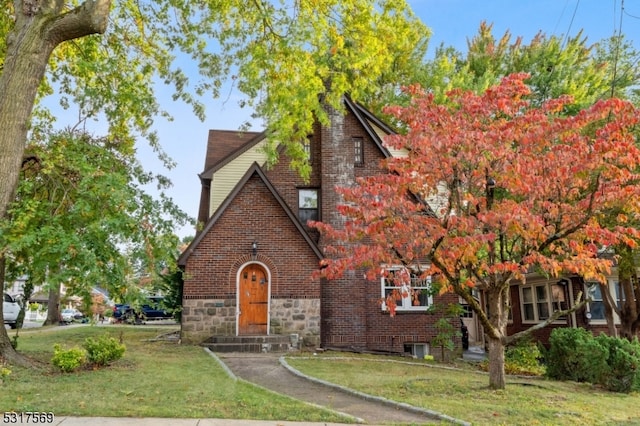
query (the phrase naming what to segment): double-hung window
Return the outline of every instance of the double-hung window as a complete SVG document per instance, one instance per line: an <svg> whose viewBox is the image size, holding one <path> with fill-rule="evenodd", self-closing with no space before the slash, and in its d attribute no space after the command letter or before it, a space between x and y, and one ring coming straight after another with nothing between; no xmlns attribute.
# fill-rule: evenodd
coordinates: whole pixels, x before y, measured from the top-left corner
<svg viewBox="0 0 640 426"><path fill-rule="evenodd" d="M302 143L302 147L306 157L307 164L311 164L313 163L312 148L312 139L313 135L309 135Z"/></svg>
<svg viewBox="0 0 640 426"><path fill-rule="evenodd" d="M318 197L319 193L318 189L312 188L302 188L298 190L299 206L298 212L299 218L302 224L306 225L309 220L315 221L319 221L319 210Z"/></svg>
<svg viewBox="0 0 640 426"><path fill-rule="evenodd" d="M596 282L586 282L586 294L591 300L589 303L589 307L590 321L600 322L604 322L606 321L602 290L608 291L619 307L622 302L622 298L620 296L622 292L619 283L614 281L610 281L603 286ZM614 321L618 322L617 314L614 313Z"/></svg>
<svg viewBox="0 0 640 426"><path fill-rule="evenodd" d="M364 166L364 141L362 137L354 137L352 138L354 150L354 165L359 166Z"/></svg>
<svg viewBox="0 0 640 426"><path fill-rule="evenodd" d="M538 284L527 285L520 287L521 297L521 313L523 322L539 322L547 320L553 312L567 309L566 296L566 286L561 284L540 283ZM563 316L557 320L565 319Z"/></svg>
<svg viewBox="0 0 640 426"><path fill-rule="evenodd" d="M591 315L591 320L600 321L605 321L605 309L604 305L602 292L599 283L587 283L587 293L591 301L589 304L589 312Z"/></svg>
<svg viewBox="0 0 640 426"><path fill-rule="evenodd" d="M385 272L381 277L381 295L383 301L390 297L395 300L397 312L408 311L426 311L433 303L433 293L431 276L425 276L419 271L400 266L385 267ZM387 306L384 302L381 309L386 310Z"/></svg>

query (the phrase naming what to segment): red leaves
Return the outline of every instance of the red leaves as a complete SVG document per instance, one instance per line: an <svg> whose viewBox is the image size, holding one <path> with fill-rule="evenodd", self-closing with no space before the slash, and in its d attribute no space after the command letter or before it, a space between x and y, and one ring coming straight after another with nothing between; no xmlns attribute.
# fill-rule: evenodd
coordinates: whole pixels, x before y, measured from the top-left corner
<svg viewBox="0 0 640 426"><path fill-rule="evenodd" d="M632 104L616 99L601 101L571 117L559 115L570 100L567 96L550 100L540 107L531 107L525 99L531 90L524 84L525 75L515 73L481 95L452 90L446 105L436 105L433 97L414 86L407 90L413 97L410 106L387 109L410 126L408 134L389 137L386 142L397 149L405 148L410 154L405 158L390 158L382 165L390 172L359 181L356 186L339 190L347 203L339 210L349 219L340 230L323 224L319 226L324 235L342 243L339 250L330 249L327 274L334 274L342 268L361 266L375 268L382 264L415 263L430 259L441 271L447 285L468 286L520 277L533 265L552 275L567 271L593 278L606 271L610 263L596 257L598 247L622 243L634 246L638 232L621 226L640 214L640 177L637 172L640 156L634 132L640 116ZM489 178L496 183L495 188L488 188ZM385 304L393 311L393 299Z"/></svg>

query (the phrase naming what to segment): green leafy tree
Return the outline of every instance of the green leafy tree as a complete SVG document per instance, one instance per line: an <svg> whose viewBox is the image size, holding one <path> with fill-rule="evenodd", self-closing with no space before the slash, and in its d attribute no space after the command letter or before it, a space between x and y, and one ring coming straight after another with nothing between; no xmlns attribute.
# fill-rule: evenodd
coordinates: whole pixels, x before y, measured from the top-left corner
<svg viewBox="0 0 640 426"><path fill-rule="evenodd" d="M469 40L466 55L442 44L436 51L435 58L427 63L421 84L433 91L438 101L443 101L448 91L455 88L469 90L479 93L496 84L505 76L515 73L529 73L527 83L532 89L531 103L538 106L549 99L570 94L573 98L571 104L566 106L565 113L574 113L592 104L596 101L610 96L615 65L613 56L617 54L618 68L630 68L637 54L629 44L614 45L611 40L605 40L590 46L582 33L566 38L539 33L526 45L521 37L513 39L509 31L498 38L493 34L491 25L482 22L476 35ZM632 83L626 80L618 82L615 96L619 97ZM615 53L618 48L625 54Z"/></svg>
<svg viewBox="0 0 640 426"><path fill-rule="evenodd" d="M133 155L123 156L108 138L94 138L84 133L68 130L51 135L47 140L32 143L28 146L19 187L14 201L10 206L8 220L2 223L1 241L9 267L10 276L27 274L30 282L37 282L50 290L50 296L47 323L57 325L59 316L58 305L60 284L64 284L68 293L81 296L89 303L92 288L95 284L108 289L114 294L123 293L134 266L141 268L147 273L156 273L162 266L173 270L178 238L173 233L174 225L188 222L188 216L163 195L158 199L153 198L144 191L144 186L154 181L154 176L144 171ZM138 265L132 265L132 259L139 259Z"/></svg>
<svg viewBox="0 0 640 426"><path fill-rule="evenodd" d="M62 95L62 106L78 105L84 118L99 119L108 126L107 137L125 155L133 152L135 139L145 137L169 166L172 162L165 156L151 127L155 116L171 116L159 106L153 88L159 82L173 85L174 97L192 106L195 115L205 116L201 95L218 95L223 81L229 76L237 88L247 95L247 104L266 120L269 131L271 157L274 162L276 141L285 144L293 166L304 174L309 173L299 141L306 137L316 117L326 124L325 104L341 109L340 97L347 92L358 101L374 90L374 82L392 81L414 59L419 58L429 33L402 0L316 0L272 2L219 0L200 2L146 2L95 0L66 3L62 1L18 0L4 1L0 13L0 60L2 67L0 77L0 216L4 216L15 192L28 133L47 133L55 114L45 109L32 109L40 97L55 91ZM187 63L199 71L198 81L189 81L179 65ZM0 354L7 355L6 334L0 330Z"/></svg>

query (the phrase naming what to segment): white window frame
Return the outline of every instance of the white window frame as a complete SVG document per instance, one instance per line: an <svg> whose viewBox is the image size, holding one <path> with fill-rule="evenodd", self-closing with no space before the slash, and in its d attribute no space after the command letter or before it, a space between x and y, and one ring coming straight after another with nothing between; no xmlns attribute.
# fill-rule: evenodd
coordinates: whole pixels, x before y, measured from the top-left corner
<svg viewBox="0 0 640 426"><path fill-rule="evenodd" d="M390 282L388 275L389 272L398 271L406 268L400 265L384 266L385 273L382 274L380 279L381 287L381 297L383 301L381 307L383 311L387 310L385 301L387 295L387 291L400 288L402 292L408 294L400 301L396 302L396 312L425 312L433 305L432 282L432 277L428 276L422 279L412 274L410 285L406 285L398 286ZM413 305L412 300L411 290L418 290L428 290L427 305ZM421 265L419 269L424 271L430 267Z"/></svg>
<svg viewBox="0 0 640 426"><path fill-rule="evenodd" d="M619 307L622 302L620 295L620 288L619 281L614 279L608 279L606 286L612 298ZM590 324L606 325L606 317L600 318L595 318L591 317L589 320ZM597 286L599 284L595 282L586 282L584 291L587 296L591 295L590 289L593 285ZM613 315L615 325L620 324L620 318L614 310ZM594 300L594 302L603 304L602 308L604 314L604 307L603 296L602 293L600 299ZM587 312L591 314L593 301L587 304Z"/></svg>
<svg viewBox="0 0 640 426"><path fill-rule="evenodd" d="M533 324L545 321L556 311L567 307L567 289L563 289L563 296L565 301L554 301L552 287L561 285L554 282L542 282L538 281L525 284L519 286L519 298L521 318L522 324L526 323ZM533 308L533 319L526 318L525 305L531 304ZM531 303L525 303L525 290L530 290L532 298ZM547 318L540 318L541 306L546 305L547 314ZM537 288L544 288L544 299L538 297ZM566 317L561 317L553 322L555 324L566 323ZM558 304L564 302L565 307Z"/></svg>
<svg viewBox="0 0 640 426"><path fill-rule="evenodd" d="M320 202L319 198L320 196L320 192L318 188L298 188L298 217L303 223L303 225L307 226L307 221L311 220L320 221L320 212L319 208Z"/></svg>
<svg viewBox="0 0 640 426"><path fill-rule="evenodd" d="M364 166L364 137L352 137L352 139L354 150L354 166Z"/></svg>

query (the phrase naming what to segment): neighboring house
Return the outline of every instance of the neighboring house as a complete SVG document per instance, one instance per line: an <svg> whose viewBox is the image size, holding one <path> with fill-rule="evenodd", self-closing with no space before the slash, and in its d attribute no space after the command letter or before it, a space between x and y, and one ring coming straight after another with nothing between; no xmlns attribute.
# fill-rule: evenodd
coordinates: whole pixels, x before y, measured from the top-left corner
<svg viewBox="0 0 640 426"><path fill-rule="evenodd" d="M349 348L374 351L428 353L428 345L437 333L434 325L443 311L427 312L432 304L458 303L458 297L452 294L429 296L420 291L429 287L430 281L413 279L414 294L402 302L393 318L381 308L379 301L394 285L388 280L366 281L362 271L348 272L341 279L329 280L312 277L323 257L324 241L316 231L307 227L307 220L320 220L338 227L344 220L335 207L342 201L333 188L353 184L358 177L382 173L378 163L384 158L402 153L389 151L382 139L393 131L363 107L345 98L346 115L330 114L331 125L323 127L317 124L305 147L309 151L312 170L310 178L306 183L291 168L284 152L275 166L267 169L264 151L265 133L210 130L204 170L200 175L202 189L198 220L202 228L178 260L185 272L181 334L184 342L201 343L215 336L298 335L306 345L319 345L325 348Z"/></svg>
<svg viewBox="0 0 640 426"><path fill-rule="evenodd" d="M547 345L552 330L561 327L581 327L590 331L595 335L608 332L602 293L599 285L594 282L585 282L582 277L574 276L558 279L549 279L531 273L527 278L525 284L518 282L513 282L510 289L511 301L512 306L509 319L508 330L509 335L529 328L549 318L554 311L567 309L575 306L575 301L580 293L582 300L590 297L591 301L585 307L567 316L558 319L548 326L533 333L535 339ZM614 267L607 279L606 291L609 291L614 301L619 304L621 291L617 277L617 268ZM621 321L614 312L614 324L618 327Z"/></svg>

